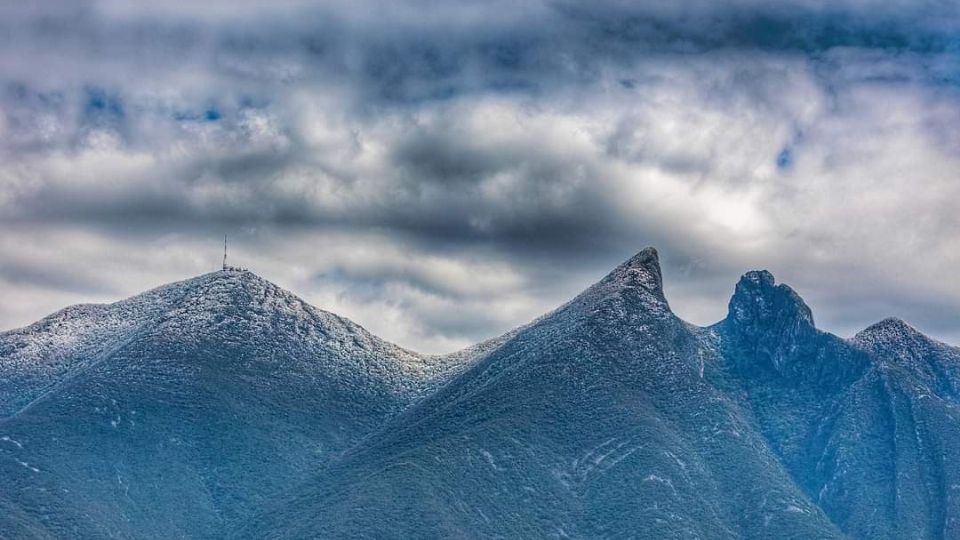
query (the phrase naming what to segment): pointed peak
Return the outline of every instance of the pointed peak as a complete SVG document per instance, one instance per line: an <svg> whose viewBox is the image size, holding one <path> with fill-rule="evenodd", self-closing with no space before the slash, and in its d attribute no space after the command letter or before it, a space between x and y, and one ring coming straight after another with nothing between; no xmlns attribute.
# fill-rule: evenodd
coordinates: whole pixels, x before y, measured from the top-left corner
<svg viewBox="0 0 960 540"><path fill-rule="evenodd" d="M655 266L659 271L659 254L655 247L650 246L643 249L628 260L625 264L632 266Z"/></svg>
<svg viewBox="0 0 960 540"><path fill-rule="evenodd" d="M814 323L812 312L799 295L791 288L784 284L777 284L773 275L768 270L757 270L745 273L736 285L735 292L729 304L728 320L739 326L763 325L775 321L788 321L792 324L813 327Z"/></svg>
<svg viewBox="0 0 960 540"><path fill-rule="evenodd" d="M666 302L663 293L663 275L660 269L660 258L655 248L648 247L625 261L611 272L596 285L602 288L631 289L643 289L652 294L659 300Z"/></svg>
<svg viewBox="0 0 960 540"><path fill-rule="evenodd" d="M868 327L867 329L878 329L887 328L920 333L912 326L908 324L902 319L895 317L888 317Z"/></svg>
<svg viewBox="0 0 960 540"><path fill-rule="evenodd" d="M617 267L599 283L608 285L613 284L622 287L640 287L654 294L663 300L662 279L662 274L657 250L652 247L647 247Z"/></svg>
<svg viewBox="0 0 960 540"><path fill-rule="evenodd" d="M584 291L568 304L562 307L557 311L564 311L573 306L589 306L590 314L605 311L622 315L626 311L638 309L646 314L664 316L672 313L663 293L661 272L657 250L649 246L618 266L602 279Z"/></svg>
<svg viewBox="0 0 960 540"><path fill-rule="evenodd" d="M871 343L901 341L906 338L926 337L918 330L901 319L894 317L889 317L873 324L856 334L853 339L857 342L862 343Z"/></svg>

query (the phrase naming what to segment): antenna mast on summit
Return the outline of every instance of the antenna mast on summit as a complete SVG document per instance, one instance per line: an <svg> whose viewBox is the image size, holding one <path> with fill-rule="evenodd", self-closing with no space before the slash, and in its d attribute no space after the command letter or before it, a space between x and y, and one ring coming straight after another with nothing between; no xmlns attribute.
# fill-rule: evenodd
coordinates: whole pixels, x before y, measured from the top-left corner
<svg viewBox="0 0 960 540"><path fill-rule="evenodd" d="M222 268L225 272L227 269L227 237L225 234L224 239L224 249L223 264Z"/></svg>

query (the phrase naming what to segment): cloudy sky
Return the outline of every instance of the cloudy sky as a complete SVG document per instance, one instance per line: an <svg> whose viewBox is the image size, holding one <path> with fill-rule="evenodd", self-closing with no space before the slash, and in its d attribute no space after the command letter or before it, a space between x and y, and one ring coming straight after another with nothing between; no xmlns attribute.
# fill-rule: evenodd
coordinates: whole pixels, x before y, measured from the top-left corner
<svg viewBox="0 0 960 540"><path fill-rule="evenodd" d="M952 0L371 1L238 0L135 2L131 0L0 2L0 330L24 325L72 302L110 301L219 267L223 233L231 235L231 259L324 308L348 316L385 338L424 352L449 351L507 330L553 308L647 245L659 247L673 309L688 321L706 325L722 318L736 279L747 269L766 268L799 291L813 308L819 326L845 336L886 316L898 315L931 335L960 345L960 3Z"/></svg>

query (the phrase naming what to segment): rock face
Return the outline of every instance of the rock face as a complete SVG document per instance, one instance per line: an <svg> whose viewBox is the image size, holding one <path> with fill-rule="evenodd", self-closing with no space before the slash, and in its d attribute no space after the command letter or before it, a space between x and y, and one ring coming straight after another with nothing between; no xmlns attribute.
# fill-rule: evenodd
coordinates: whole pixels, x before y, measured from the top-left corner
<svg viewBox="0 0 960 540"><path fill-rule="evenodd" d="M732 342L736 351L744 354L748 369L765 369L782 376L797 375L796 371L804 369L798 350L805 348L818 337L814 325L812 313L800 297L788 286L775 283L774 277L768 271L754 271L744 275L738 283L729 305L728 315L723 324L725 337Z"/></svg>
<svg viewBox="0 0 960 540"><path fill-rule="evenodd" d="M501 337L448 357L419 355L381 341L349 321L317 309L248 272L215 272L107 306L72 307L26 328L0 336L0 536L30 537L209 538L387 537L898 538L960 538L960 408L960 351L927 338L901 321L886 320L847 340L816 330L810 310L796 293L764 271L747 273L737 285L726 319L706 329L690 325L674 316L664 296L657 252L647 248L556 311Z"/></svg>
<svg viewBox="0 0 960 540"><path fill-rule="evenodd" d="M858 538L952 538L960 536L958 507L951 490L960 469L955 458L960 446L956 386L960 379L960 350L930 340L901 321L889 319L868 328L849 341L815 330L809 310L791 289L776 284L768 272L750 272L742 278L731 301L728 318L709 329L705 336L721 353L722 362L712 374L713 381L738 399L796 482L842 531Z"/></svg>

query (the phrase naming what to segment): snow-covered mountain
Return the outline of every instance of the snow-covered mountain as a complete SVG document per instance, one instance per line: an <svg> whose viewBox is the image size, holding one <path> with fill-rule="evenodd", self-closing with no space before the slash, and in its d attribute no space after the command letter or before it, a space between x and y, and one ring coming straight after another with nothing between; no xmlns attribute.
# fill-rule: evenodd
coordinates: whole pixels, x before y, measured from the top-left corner
<svg viewBox="0 0 960 540"><path fill-rule="evenodd" d="M174 537L568 538L960 538L960 415L960 350L931 340L900 321L884 320L848 341L815 329L812 313L797 294L765 272L748 272L737 285L726 320L704 329L677 319L665 298L656 250L647 248L558 310L489 342L446 356L422 356L382 341L346 319L317 309L249 272L216 272L160 288L114 305L71 307L26 328L0 336L0 537Z"/></svg>
<svg viewBox="0 0 960 540"><path fill-rule="evenodd" d="M26 328L0 335L0 393L4 417L0 422L0 467L4 472L0 500L23 511L22 519L12 512L0 516L0 532L15 526L4 520L17 519L54 536L145 537L211 537L261 505L272 494L279 493L335 457L442 380L450 366L443 358L422 356L384 342L348 320L312 307L293 295L248 272L224 271L169 285L116 304L68 308Z"/></svg>

